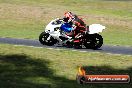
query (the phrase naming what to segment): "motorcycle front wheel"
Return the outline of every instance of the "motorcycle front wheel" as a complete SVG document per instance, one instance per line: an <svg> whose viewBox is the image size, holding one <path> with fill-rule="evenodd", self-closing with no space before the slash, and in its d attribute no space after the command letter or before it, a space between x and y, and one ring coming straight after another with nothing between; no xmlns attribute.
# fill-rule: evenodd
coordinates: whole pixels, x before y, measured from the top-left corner
<svg viewBox="0 0 132 88"><path fill-rule="evenodd" d="M39 40L41 44L51 46L55 44L56 42L56 41L53 37L48 34L50 33L42 32L39 37ZM47 38L51 37L50 38L50 39Z"/></svg>

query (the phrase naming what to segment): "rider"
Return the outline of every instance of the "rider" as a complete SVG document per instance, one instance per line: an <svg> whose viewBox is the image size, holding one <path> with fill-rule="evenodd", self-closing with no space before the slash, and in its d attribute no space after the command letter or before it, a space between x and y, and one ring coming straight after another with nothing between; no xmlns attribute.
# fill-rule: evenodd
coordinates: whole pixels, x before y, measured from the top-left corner
<svg viewBox="0 0 132 88"><path fill-rule="evenodd" d="M69 23L71 26L72 24L73 29L68 35L72 37L73 37L73 40L76 36L77 35L80 33L84 32L86 29L86 25L83 20L76 15L71 12L67 12L65 13L64 14L64 19L63 17L64 21L64 22Z"/></svg>

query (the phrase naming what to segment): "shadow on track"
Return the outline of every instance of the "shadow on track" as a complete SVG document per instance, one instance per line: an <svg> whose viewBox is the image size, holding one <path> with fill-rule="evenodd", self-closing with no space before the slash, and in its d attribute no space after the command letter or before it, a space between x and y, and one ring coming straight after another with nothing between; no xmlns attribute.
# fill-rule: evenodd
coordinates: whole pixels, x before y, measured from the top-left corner
<svg viewBox="0 0 132 88"><path fill-rule="evenodd" d="M130 85L126 84L96 84L80 85L76 83L76 80L71 80L61 76L55 75L54 76L55 71L47 66L50 64L50 61L44 59L34 58L30 56L28 56L24 54L13 54L11 55L0 55L0 88L88 88L86 87L91 88L130 88ZM125 70L112 69L114 68L107 66L96 67L96 68L88 66L89 67L85 67L89 74L89 71L94 70L92 74L95 73L115 73L123 73L130 74L132 77L132 68L129 68Z"/></svg>
<svg viewBox="0 0 132 88"><path fill-rule="evenodd" d="M54 75L54 71L52 69L48 68L49 61L36 59L36 60L33 58L29 56L23 55L17 55L13 54L15 55L0 55L0 88L56 88L70 88L71 85L76 85L76 82L72 80L67 79L63 77L61 77ZM43 80L51 80L48 82ZM39 78L41 78L40 82L39 83ZM37 79L38 77L38 82L37 82L36 78Z"/></svg>

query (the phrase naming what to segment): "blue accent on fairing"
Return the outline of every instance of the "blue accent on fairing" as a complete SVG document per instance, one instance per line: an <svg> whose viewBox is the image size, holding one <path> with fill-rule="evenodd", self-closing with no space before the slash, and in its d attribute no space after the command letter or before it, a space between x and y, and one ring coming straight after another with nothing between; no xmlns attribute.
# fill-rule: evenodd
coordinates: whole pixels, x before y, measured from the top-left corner
<svg viewBox="0 0 132 88"><path fill-rule="evenodd" d="M70 32L74 29L72 27L69 23L65 23L61 25L60 29L64 31L65 32Z"/></svg>

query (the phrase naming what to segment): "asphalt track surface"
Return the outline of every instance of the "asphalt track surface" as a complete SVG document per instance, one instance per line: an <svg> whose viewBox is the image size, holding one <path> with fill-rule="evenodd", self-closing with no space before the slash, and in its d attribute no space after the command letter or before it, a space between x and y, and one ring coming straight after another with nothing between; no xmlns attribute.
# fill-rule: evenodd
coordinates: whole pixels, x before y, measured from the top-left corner
<svg viewBox="0 0 132 88"><path fill-rule="evenodd" d="M48 46L40 44L41 43L37 40L23 39L9 38L0 38L0 43L2 44L6 44L21 45L30 46L37 47L41 47L55 49L61 49L76 50L74 51L78 50L76 51L87 52L101 52L105 53L118 54L132 55L132 47L117 46L103 45L100 49L96 50L88 49L80 49L68 48L60 46Z"/></svg>

